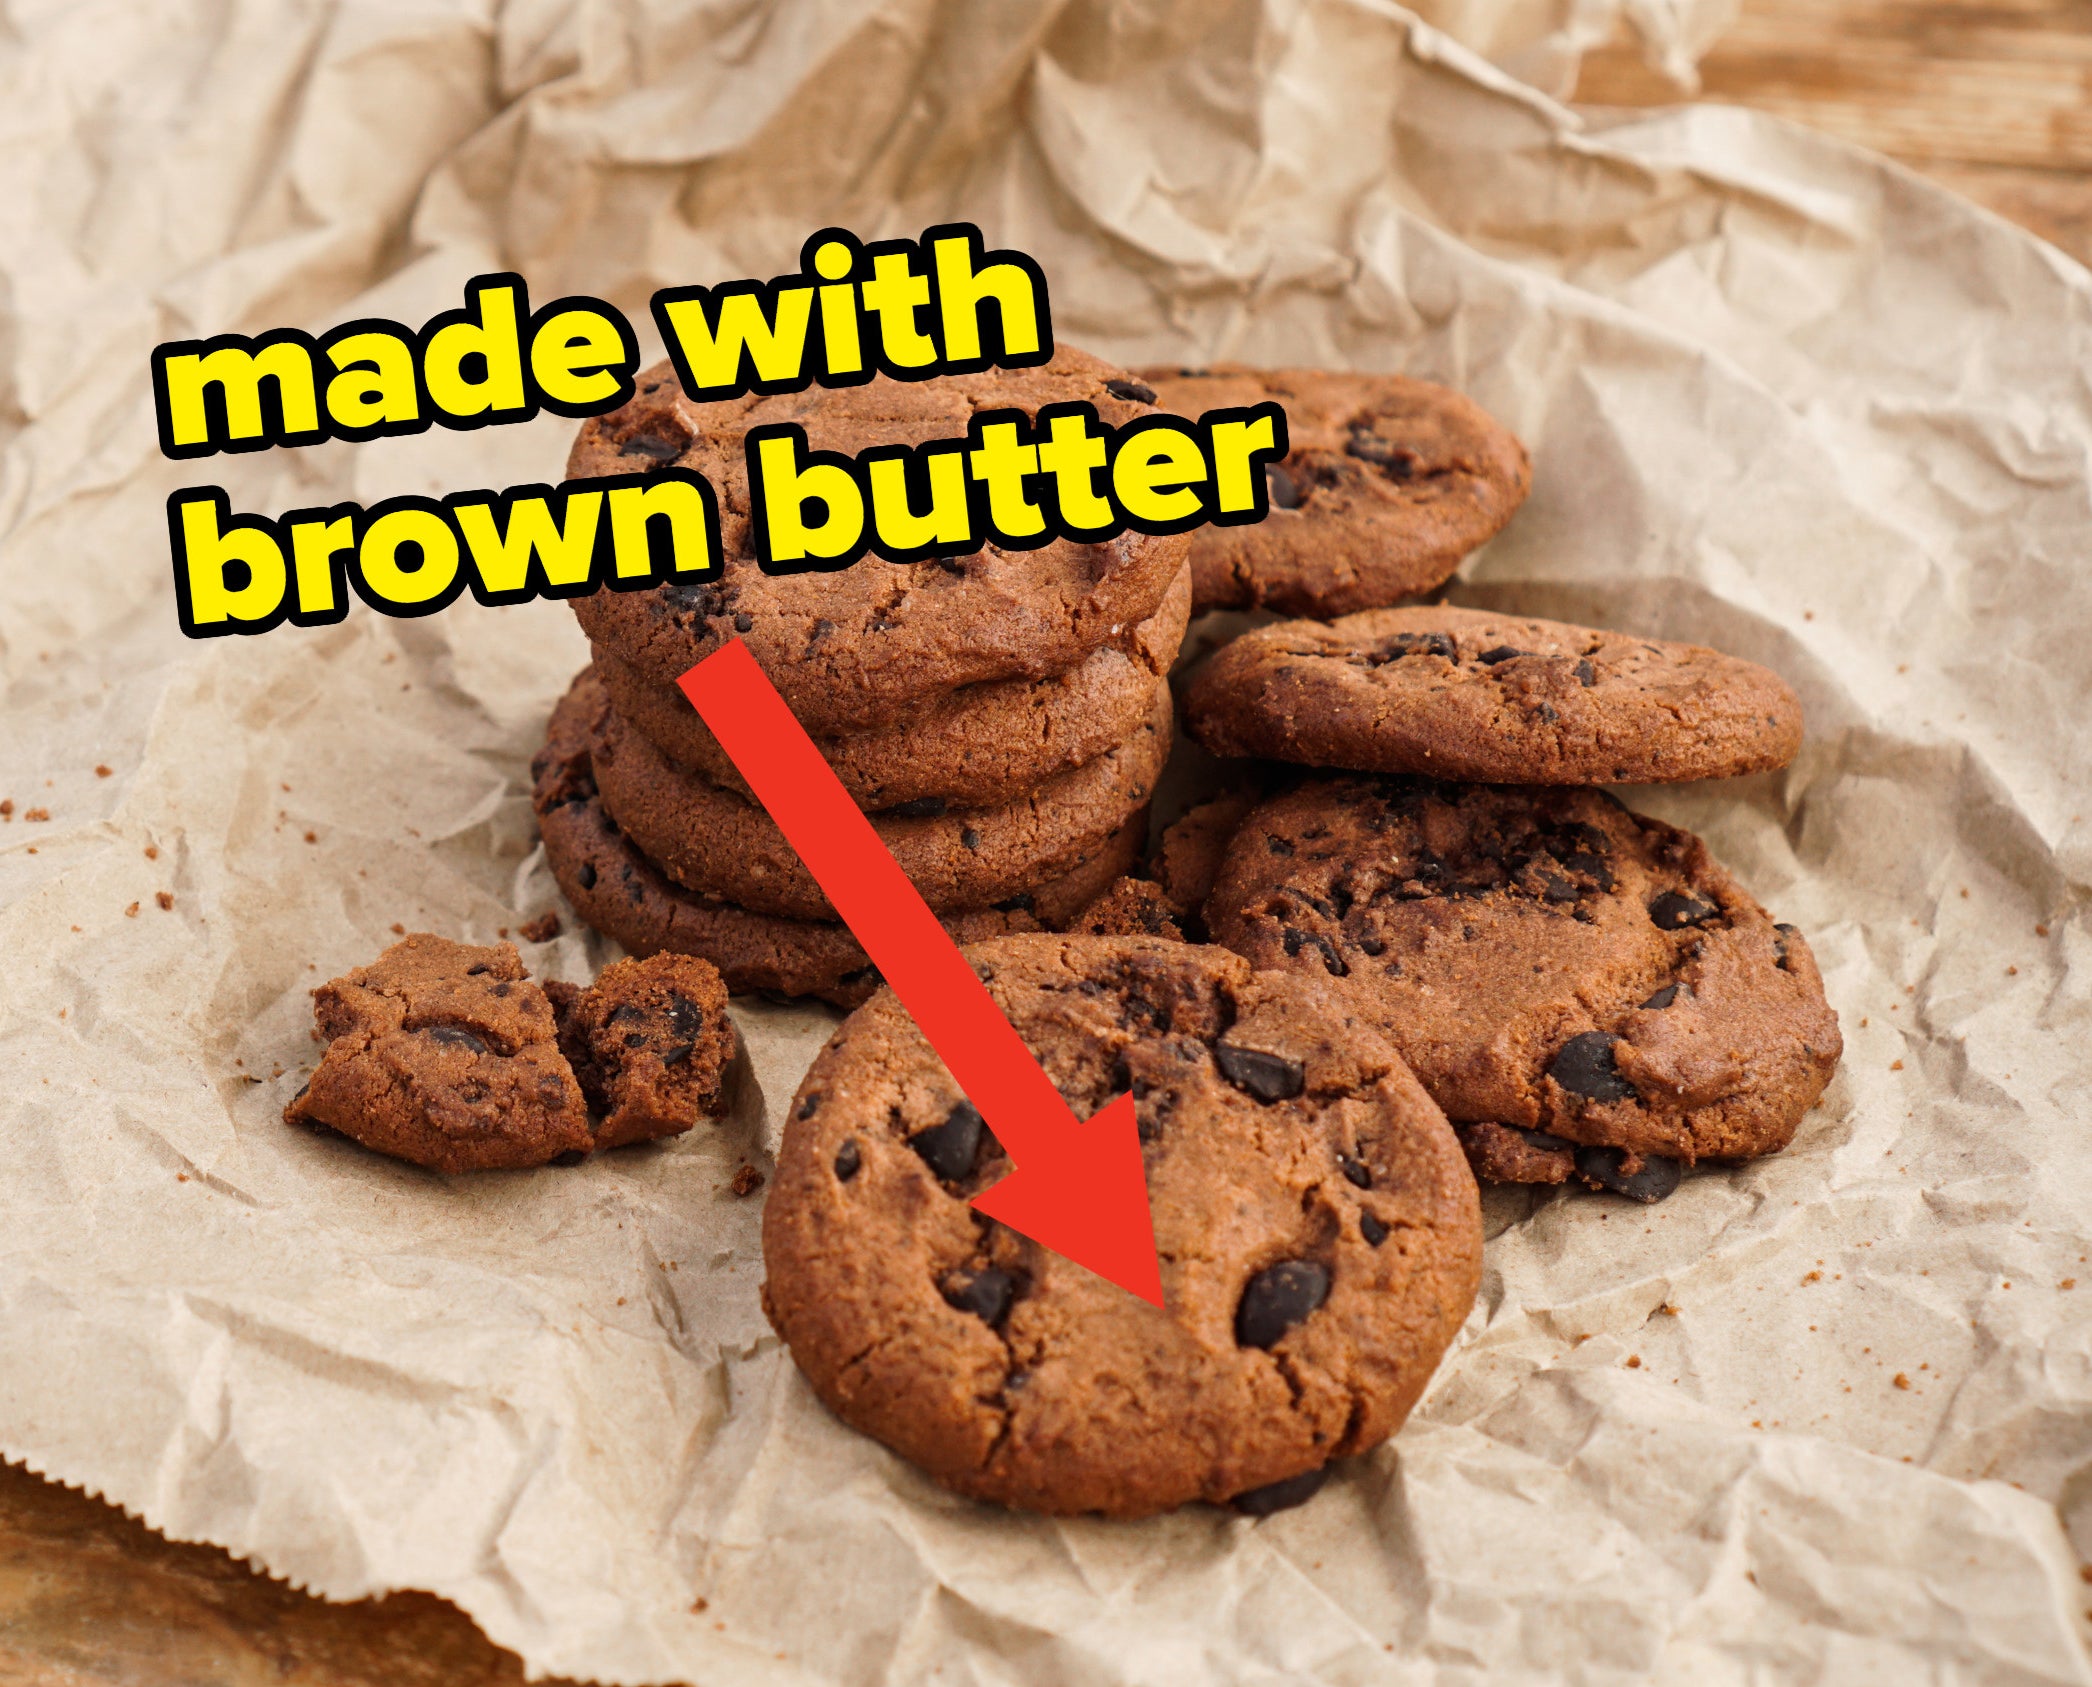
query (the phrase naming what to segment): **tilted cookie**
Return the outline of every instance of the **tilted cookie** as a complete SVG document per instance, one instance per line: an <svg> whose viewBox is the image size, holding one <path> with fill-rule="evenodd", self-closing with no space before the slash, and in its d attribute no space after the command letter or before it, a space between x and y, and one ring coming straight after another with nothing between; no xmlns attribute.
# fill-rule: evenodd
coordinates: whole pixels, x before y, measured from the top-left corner
<svg viewBox="0 0 2092 1687"><path fill-rule="evenodd" d="M1646 1199L1670 1192L1681 1164L1765 1154L1784 1147L1829 1080L1843 1045L1808 944L1792 926L1775 924L1690 833L1633 814L1601 791L1442 785L1417 779L1314 778L1252 810L1233 838L1205 912L1213 937L1260 966L1338 980L1389 1037L1460 1132L1479 1173L1500 1180L1558 1182L1574 1173Z"/></svg>
<svg viewBox="0 0 2092 1687"><path fill-rule="evenodd" d="M764 1223L765 1310L817 1393L835 1413L963 1494L1038 1511L1136 1516L1203 1499L1261 1513L1308 1497L1331 1460L1374 1446L1398 1429L1466 1315L1479 1278L1480 1236L1476 1188L1445 1122L1386 1043L1330 990L1252 970L1221 950L1147 938L1015 937L970 946L973 967L1080 1118L1129 1088L1135 1098L1166 1312L972 1211L967 1201L1008 1169L1002 1150L897 999L883 992L845 1021L805 1077L791 1107Z"/></svg>
<svg viewBox="0 0 2092 1687"><path fill-rule="evenodd" d="M1536 785L1663 782L1728 777L1787 765L1802 741L1802 709L1794 693L1776 673L1707 648L1554 622L1432 605L1363 612L1326 624L1302 620L1270 625L1227 643L1193 681L1185 698L1186 729L1220 756L1260 756L1315 766Z"/></svg>
<svg viewBox="0 0 2092 1687"><path fill-rule="evenodd" d="M1078 401L1093 404L1103 421L1117 426L1152 412L1118 370L1065 345L1042 367L903 382L880 376L863 385L692 405L665 363L643 373L632 402L583 426L569 458L569 478L626 475L673 462L707 477L719 495L723 568L717 578L634 591L605 590L574 601L575 614L592 640L662 687L738 634L811 734L822 736L884 728L908 710L967 684L1063 674L1154 615L1186 561L1189 539L1128 532L1101 544L1055 539L1033 550L986 547L966 556L903 565L870 558L836 572L767 573L754 559L744 439L757 426L786 422L804 428L811 449L855 455L875 445L964 437L975 414Z"/></svg>
<svg viewBox="0 0 2092 1687"><path fill-rule="evenodd" d="M1152 369L1142 373L1161 407L1183 415L1278 400L1287 412L1290 454L1267 470L1270 513L1260 525L1202 528L1193 536L1191 552L1196 609L1262 607L1293 615L1328 617L1399 602L1431 590L1450 576L1467 554L1503 528L1530 489L1530 463L1522 445L1472 401L1448 388L1401 376L1286 369L1259 371L1224 365L1202 370Z"/></svg>

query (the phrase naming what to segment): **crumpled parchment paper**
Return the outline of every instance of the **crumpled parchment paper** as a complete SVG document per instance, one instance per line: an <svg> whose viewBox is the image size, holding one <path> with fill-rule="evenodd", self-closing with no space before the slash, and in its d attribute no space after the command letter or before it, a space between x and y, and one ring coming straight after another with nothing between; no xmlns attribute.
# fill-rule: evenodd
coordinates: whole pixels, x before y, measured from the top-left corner
<svg viewBox="0 0 2092 1687"><path fill-rule="evenodd" d="M15 13L0 59L0 792L16 804L0 839L0 1452L329 1596L433 1588L540 1669L617 1682L1525 1680L2084 1682L2092 1541L2092 942L2086 926L2092 705L2092 278L2031 238L1878 159L1740 111L1583 119L1378 0L793 3L398 0L386 5L51 5ZM283 1127L277 1114L313 1058L307 990L417 926L483 941L556 903L525 803L526 760L584 645L564 608L541 605L185 645L175 630L161 501L172 487L213 478L252 511L553 477L566 423L168 464L155 451L145 359L156 339L446 309L474 271L515 266L538 292L606 295L640 318L655 286L784 270L815 226L904 235L957 215L1042 259L1062 337L1128 360L1234 358L1408 370L1467 388L1532 446L1532 501L1464 574L1461 600L1699 639L1775 666L1803 693L1811 738L1784 775L1629 796L1704 835L1764 902L1807 929L1844 1022L1845 1066L1785 1155L1693 1178L1665 1205L1492 1191L1487 1279L1469 1327L1405 1432L1302 1509L1256 1524L1200 1509L1134 1526L1007 1515L948 1498L815 1404L757 1310L759 1197L731 1196L832 1016L743 1005L757 1088L727 1127L571 1169L443 1180ZM540 975L585 977L605 953L576 931L525 952Z"/></svg>

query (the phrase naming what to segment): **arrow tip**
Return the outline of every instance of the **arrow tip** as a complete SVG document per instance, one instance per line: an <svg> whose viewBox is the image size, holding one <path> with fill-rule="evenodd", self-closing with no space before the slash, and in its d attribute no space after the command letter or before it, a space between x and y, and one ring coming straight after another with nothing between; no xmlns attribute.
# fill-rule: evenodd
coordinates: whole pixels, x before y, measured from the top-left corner
<svg viewBox="0 0 2092 1687"><path fill-rule="evenodd" d="M1012 1173L974 1199L972 1206L1035 1242L1065 1256L1160 1309L1165 1306L1133 1098L1123 1094L1084 1122L1055 1124Z"/></svg>

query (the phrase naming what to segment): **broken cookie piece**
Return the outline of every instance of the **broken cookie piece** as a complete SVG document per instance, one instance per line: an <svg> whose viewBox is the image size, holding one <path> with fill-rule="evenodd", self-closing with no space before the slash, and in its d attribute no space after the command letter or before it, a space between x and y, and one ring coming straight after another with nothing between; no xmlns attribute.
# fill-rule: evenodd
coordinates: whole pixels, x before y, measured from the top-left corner
<svg viewBox="0 0 2092 1687"><path fill-rule="evenodd" d="M681 1133L701 1117L716 1117L724 1111L722 1082L737 1043L719 970L700 958L664 952L644 959L613 961L587 989L555 981L546 986L559 1020L561 1045L597 1123L595 1147L606 1148Z"/></svg>
<svg viewBox="0 0 2092 1687"><path fill-rule="evenodd" d="M704 962L681 956L612 964L596 987L533 984L513 944L478 947L417 932L388 948L376 961L314 990L316 1025L329 1046L308 1083L284 1111L287 1124L326 1126L379 1153L445 1173L535 1167L566 1156L677 1133L721 1111L721 1074L736 1044L718 973Z"/></svg>

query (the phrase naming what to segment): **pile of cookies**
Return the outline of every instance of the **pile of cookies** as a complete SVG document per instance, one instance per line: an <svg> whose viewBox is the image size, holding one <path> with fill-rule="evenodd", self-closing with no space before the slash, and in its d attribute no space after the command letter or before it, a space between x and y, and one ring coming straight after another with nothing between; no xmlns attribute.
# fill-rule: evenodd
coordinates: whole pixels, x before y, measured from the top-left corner
<svg viewBox="0 0 2092 1687"><path fill-rule="evenodd" d="M569 461L570 478L628 474L675 462L708 477L720 497L723 566L716 578L635 592L604 591L575 603L595 658L560 702L534 771L534 801L552 872L581 918L637 955L676 949L718 965L731 988L857 1004L878 986L877 972L679 690L677 677L736 635L743 639L925 899L960 941L1060 927L1142 857L1149 803L1172 742L1169 680L1192 606L1187 537L1137 535L898 566L871 560L841 571L769 575L753 559L743 439L760 424L795 422L817 452L963 436L974 413L1083 401L1114 425L1151 412L1152 391L1099 361L1066 348L1040 368L906 384L881 377L859 387L693 405L665 365L644 375L632 403L583 427Z"/></svg>
<svg viewBox="0 0 2092 1687"><path fill-rule="evenodd" d="M704 955L732 985L857 1005L794 1095L765 1218L766 1312L824 1402L961 1493L1046 1511L1136 1515L1203 1498L1261 1516L1313 1494L1332 1462L1394 1433L1468 1313L1480 1277L1480 1180L1587 1184L1646 1201L1668 1194L1687 1165L1777 1149L1829 1080L1840 1038L1806 941L1770 918L1689 833L1631 814L1603 785L1734 776L1785 765L1801 742L1798 700L1765 669L1696 647L1402 600L1432 591L1511 517L1530 485L1524 448L1458 394L1398 377L1170 370L1130 377L1065 349L1044 370L692 406L660 370L626 409L585 426L570 469L578 477L683 462L720 488L727 564L716 582L599 595L576 604L596 657L560 705L536 770L536 803L551 869L580 915L633 951ZM1133 1094L1168 1309L1151 1307L975 1212L969 1199L1007 1172L1006 1154L674 688L675 677L736 634L744 638L1079 1116ZM797 421L826 450L960 435L975 410L1085 398L1116 423L1157 405L1191 414L1274 397L1287 407L1291 442L1260 526L823 574L765 575L749 556L741 439L760 421ZM1236 636L1184 688L1188 730L1231 767L1228 786L1145 845L1146 807L1170 746L1166 681L1196 605L1308 615Z"/></svg>

